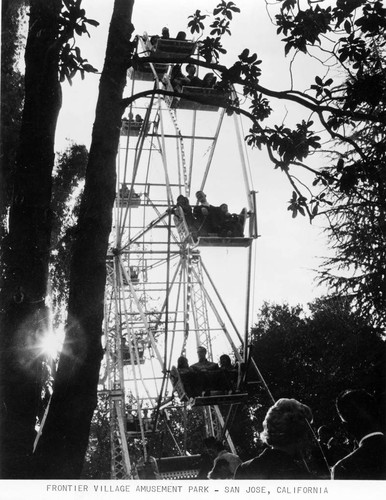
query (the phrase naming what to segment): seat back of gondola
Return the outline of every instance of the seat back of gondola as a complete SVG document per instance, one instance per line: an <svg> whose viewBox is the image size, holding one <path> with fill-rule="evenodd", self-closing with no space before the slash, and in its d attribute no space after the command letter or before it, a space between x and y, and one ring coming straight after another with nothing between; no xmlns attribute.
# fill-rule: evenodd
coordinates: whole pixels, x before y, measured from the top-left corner
<svg viewBox="0 0 386 500"><path fill-rule="evenodd" d="M141 202L141 195L129 189L126 183L122 183L119 189L118 195L116 198L116 202L117 206L124 207L128 207L135 208L140 206Z"/></svg>
<svg viewBox="0 0 386 500"><path fill-rule="evenodd" d="M185 97L181 97L174 100L172 107L179 109L189 110L218 111L220 107L225 107L228 97L228 95L222 91L212 88L208 88L196 86L182 86L182 93Z"/></svg>
<svg viewBox="0 0 386 500"><path fill-rule="evenodd" d="M189 403L192 406L196 406L229 405L245 403L248 398L248 393L239 385L240 378L237 370L232 370L228 372L219 369L207 371L185 370L178 370L174 365L170 372L170 379L180 401Z"/></svg>
<svg viewBox="0 0 386 500"><path fill-rule="evenodd" d="M145 63L137 60L133 61L133 65L128 70L127 75L131 80L146 81L153 81L157 78L161 80L164 74L167 72L169 65L164 63L158 63L154 62L150 63Z"/></svg>
<svg viewBox="0 0 386 500"><path fill-rule="evenodd" d="M131 136L138 137L140 133L140 132L146 134L149 132L150 124L151 123L147 123L145 128L143 121L142 123L142 121L129 120L124 118L122 121L120 133L121 136Z"/></svg>
<svg viewBox="0 0 386 500"><path fill-rule="evenodd" d="M215 112L219 110L220 106L225 107L229 96L226 92L213 88L207 88L199 86L183 86L181 91L182 97L178 96L165 96L164 99L168 106L172 109L197 110L204 111L211 111ZM165 90L172 92L174 91L173 87L170 81L170 77L166 74L162 80Z"/></svg>
<svg viewBox="0 0 386 500"><path fill-rule="evenodd" d="M190 456L185 456L163 457L158 459L157 462L160 479L195 479L199 472L201 461L201 455L188 455Z"/></svg>
<svg viewBox="0 0 386 500"><path fill-rule="evenodd" d="M173 61L178 60L183 60L192 55L196 47L196 43L190 40L179 40L172 38L166 39L162 38L158 38L154 49L151 55L155 58L162 59L160 58L170 57Z"/></svg>

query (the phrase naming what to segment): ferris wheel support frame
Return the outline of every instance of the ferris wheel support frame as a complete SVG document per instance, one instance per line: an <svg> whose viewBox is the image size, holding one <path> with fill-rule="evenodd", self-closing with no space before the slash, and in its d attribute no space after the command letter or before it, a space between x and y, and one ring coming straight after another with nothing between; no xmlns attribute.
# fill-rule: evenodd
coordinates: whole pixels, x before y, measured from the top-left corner
<svg viewBox="0 0 386 500"><path fill-rule="evenodd" d="M193 276L206 302L204 307L210 306L238 361L247 360L248 338L249 332L248 328L251 297L250 290L252 263L252 241L250 241L247 263L247 287L244 337L241 336L209 274L203 263L199 253L198 263L189 261L187 265L191 268L188 280ZM151 222L146 228L132 238L120 248L122 239L125 229L127 219L131 214L129 205L117 224L117 231L121 230L117 239L117 257L116 264L125 279L128 292L135 303L149 339L158 360L163 368L164 374L162 386L159 397L159 403L161 403L161 395L164 385L166 373L167 359L171 360L171 344L168 351L168 332L166 326L165 350L164 360L158 350L156 340L153 336L144 310L143 310L130 276L121 258L123 254L128 253L127 260L131 260L131 253L137 253L130 249L125 253L125 249L140 240L146 233L159 223L163 223L168 229L168 249L170 254L171 222L171 213L169 209L162 215L158 210L160 203L157 207L153 204L158 216L156 220ZM165 131L162 112L162 103L160 95L158 95L158 102L157 123L153 128L161 133L147 134L145 126L141 128L135 150L133 170L130 187L130 197L134 191L135 181L146 136L156 137L156 141L151 140L152 144L158 142L158 152L160 153L165 177L167 200L168 207L173 205L173 193L168 170L168 162L166 156L166 149L165 138L170 136ZM185 194L189 196L191 186L196 135L196 109L194 113L190 139L192 140L190 155L189 167L187 169L183 137L177 123L175 110L168 107L176 130L177 150L179 145L182 158L182 166L179 162L178 169L180 192L185 186ZM249 191L248 186L249 181L247 169L242 147L243 143L240 130L240 116L234 115L238 145L239 147L244 180L247 192L250 220L250 235L253 223L255 238L257 237L256 214L256 207L253 191ZM214 303L204 284L203 269L210 283L241 343L244 347L243 352L244 356L240 355L229 331ZM209 412L213 431L215 426L220 426L222 430L222 436L226 438L232 451L236 452L226 425L230 417L229 411L225 422L219 406L213 405L205 408L205 412ZM225 115L224 107L221 112L214 137L201 137L205 139L211 139L212 143L208 150L209 154L201 186L202 190L205 185L217 143L222 122ZM192 307L192 316L194 320L197 339L197 343L202 343L201 338L198 334L201 322L194 314L194 307ZM167 262L168 270L166 275L167 285L167 295L174 284L170 282L170 258ZM150 115L155 99L154 93L146 112L145 120L149 125ZM190 301L194 302L192 288L183 299L185 304ZM165 299L165 317L168 318L169 309L168 295ZM150 65L155 76L155 89L159 84L158 76L151 63ZM134 352L130 345L131 360L138 359L138 352ZM149 187L148 192L143 193L148 203L152 206ZM206 335L210 340L209 322L205 321ZM188 254L191 250L190 245L192 241L185 241L183 246L188 247ZM186 326L185 330L189 330L189 315L184 319ZM125 435L123 426L119 425L121 436ZM125 171L127 166L128 148L126 152ZM186 452L186 435L183 448ZM141 425L141 414L139 410L139 419ZM141 437L144 442L144 435L141 431ZM176 314L173 321L178 322ZM164 221L169 215L169 222ZM174 336L177 328L173 327ZM127 322L127 332L130 324ZM160 407L157 403L157 413ZM144 450L146 460L146 446ZM159 249L160 254L165 252ZM183 243L179 238L178 243ZM171 343L175 341L173 336ZM149 160L148 169L150 164L150 154ZM138 407L140 411L141 402ZM125 403L123 398L121 402ZM150 264L154 266L158 264Z"/></svg>

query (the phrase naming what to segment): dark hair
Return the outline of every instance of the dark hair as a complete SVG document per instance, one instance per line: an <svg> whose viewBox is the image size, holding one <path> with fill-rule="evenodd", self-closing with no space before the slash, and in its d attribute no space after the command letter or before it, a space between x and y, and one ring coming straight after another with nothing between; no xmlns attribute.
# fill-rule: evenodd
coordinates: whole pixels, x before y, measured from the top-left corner
<svg viewBox="0 0 386 500"><path fill-rule="evenodd" d="M223 360L224 364L225 365L231 366L232 365L231 360L231 358L226 354L222 354L224 355L221 355L219 359L220 359L220 365Z"/></svg>
<svg viewBox="0 0 386 500"><path fill-rule="evenodd" d="M177 368L180 369L185 368L189 368L189 364L187 358L184 356L180 356L177 361Z"/></svg>
<svg viewBox="0 0 386 500"><path fill-rule="evenodd" d="M188 203L189 205L189 199L183 195L182 194L178 196L176 202L177 200L177 204L180 203Z"/></svg>

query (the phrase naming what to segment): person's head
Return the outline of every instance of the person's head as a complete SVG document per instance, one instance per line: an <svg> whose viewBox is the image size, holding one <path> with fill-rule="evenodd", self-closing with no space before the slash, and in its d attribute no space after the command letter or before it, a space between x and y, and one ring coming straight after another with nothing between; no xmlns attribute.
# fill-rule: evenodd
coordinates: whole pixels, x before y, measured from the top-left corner
<svg viewBox="0 0 386 500"><path fill-rule="evenodd" d="M203 361L206 360L206 356L207 352L206 348L202 346L198 346L197 351L197 353L199 361Z"/></svg>
<svg viewBox="0 0 386 500"><path fill-rule="evenodd" d="M228 212L228 205L224 203L220 205L220 209L223 213L227 214Z"/></svg>
<svg viewBox="0 0 386 500"><path fill-rule="evenodd" d="M179 31L176 36L176 39L179 40L186 40L186 33L183 31Z"/></svg>
<svg viewBox="0 0 386 500"><path fill-rule="evenodd" d="M179 195L177 198L177 205L182 206L188 206L189 204L189 199L186 197L182 195Z"/></svg>
<svg viewBox="0 0 386 500"><path fill-rule="evenodd" d="M170 36L169 29L167 27L163 27L162 30L162 38L170 38Z"/></svg>
<svg viewBox="0 0 386 500"><path fill-rule="evenodd" d="M156 45L159 38L159 36L158 35L154 35L150 37L150 42L152 46L155 46Z"/></svg>
<svg viewBox="0 0 386 500"><path fill-rule="evenodd" d="M230 357L226 354L224 354L220 356L219 360L219 364L221 368L227 369L232 368L232 365Z"/></svg>
<svg viewBox="0 0 386 500"><path fill-rule="evenodd" d="M197 191L196 194L197 201L200 203L204 203L208 200L206 200L206 196L204 192L200 190L201 191Z"/></svg>
<svg viewBox="0 0 386 500"><path fill-rule="evenodd" d="M230 468L230 466L229 462L225 459L219 459L212 470L208 475L209 480L210 479L231 479L233 478L233 474Z"/></svg>
<svg viewBox="0 0 386 500"><path fill-rule="evenodd" d="M208 72L210 73L206 73L203 78L203 83L205 87L213 87L217 80L214 74L215 73Z"/></svg>
<svg viewBox="0 0 386 500"><path fill-rule="evenodd" d="M368 433L380 430L379 416L378 409L375 399L368 393L364 390L345 390L336 398L336 406L338 414L347 429L347 431L354 435L355 438L359 439L364 435Z"/></svg>
<svg viewBox="0 0 386 500"><path fill-rule="evenodd" d="M196 71L196 67L192 64L187 64L186 68L185 68L188 75L189 76L191 77L195 75Z"/></svg>
<svg viewBox="0 0 386 500"><path fill-rule="evenodd" d="M177 361L177 368L180 369L184 369L189 368L189 364L187 358L184 356L180 356Z"/></svg>
<svg viewBox="0 0 386 500"><path fill-rule="evenodd" d="M309 428L309 424L312 420L312 414L311 409L307 406L294 399L281 398L267 412L263 425L263 432L261 436L262 441L272 447L284 450L292 454L295 454L303 449L307 442Z"/></svg>

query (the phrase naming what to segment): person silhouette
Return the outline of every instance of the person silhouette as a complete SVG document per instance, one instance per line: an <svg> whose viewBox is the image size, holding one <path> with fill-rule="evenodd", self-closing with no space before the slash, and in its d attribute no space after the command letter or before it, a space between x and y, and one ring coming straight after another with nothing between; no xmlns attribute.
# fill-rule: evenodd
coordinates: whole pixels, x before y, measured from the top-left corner
<svg viewBox="0 0 386 500"><path fill-rule="evenodd" d="M331 474L331 479L371 480L386 479L386 440L380 424L378 408L375 400L370 394L363 390L346 390L336 398L336 408L339 416L349 433L352 434L358 443L358 447L352 452L340 460L333 466Z"/></svg>
<svg viewBox="0 0 386 500"><path fill-rule="evenodd" d="M268 445L261 454L253 459L243 463L237 468L234 479L310 479L311 475L302 461L302 455L309 443L309 425L312 420L312 413L309 407L294 399L280 398L267 412L263 425L262 441Z"/></svg>

